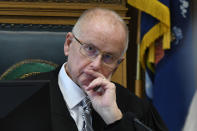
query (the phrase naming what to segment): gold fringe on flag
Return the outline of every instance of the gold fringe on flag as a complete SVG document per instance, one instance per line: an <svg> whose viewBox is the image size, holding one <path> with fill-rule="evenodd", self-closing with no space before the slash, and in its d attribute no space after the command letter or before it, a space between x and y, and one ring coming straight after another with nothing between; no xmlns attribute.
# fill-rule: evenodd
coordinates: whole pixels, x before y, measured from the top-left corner
<svg viewBox="0 0 197 131"><path fill-rule="evenodd" d="M171 38L170 27L170 11L168 7L157 0L128 0L128 3L132 6L152 16L158 20L159 22L159 23L155 25L143 36L140 47L140 60L143 68L145 69L145 53L147 49L151 47L154 43L159 37L163 37L163 49L170 49L170 42ZM148 62L150 62L150 63L154 61L154 57L153 53L149 51Z"/></svg>

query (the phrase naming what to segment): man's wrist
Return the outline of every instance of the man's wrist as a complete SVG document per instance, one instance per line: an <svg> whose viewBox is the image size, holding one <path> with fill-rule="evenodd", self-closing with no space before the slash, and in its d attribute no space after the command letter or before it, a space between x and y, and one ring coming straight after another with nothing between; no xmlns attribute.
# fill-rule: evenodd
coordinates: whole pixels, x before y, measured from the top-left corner
<svg viewBox="0 0 197 131"><path fill-rule="evenodd" d="M116 106L115 108L105 109L105 111L103 111L101 116L107 125L111 124L118 120L122 119L123 115L119 108Z"/></svg>

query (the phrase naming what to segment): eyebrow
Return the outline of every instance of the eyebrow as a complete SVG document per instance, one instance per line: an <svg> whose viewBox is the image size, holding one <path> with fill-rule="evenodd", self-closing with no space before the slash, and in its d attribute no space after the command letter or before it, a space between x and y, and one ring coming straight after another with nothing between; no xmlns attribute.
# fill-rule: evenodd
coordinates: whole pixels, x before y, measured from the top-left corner
<svg viewBox="0 0 197 131"><path fill-rule="evenodd" d="M78 42L82 43L83 44L93 45L94 47L100 51L101 51L105 54L109 54L116 58L118 58L118 56L113 52L107 52L103 51L96 46L91 42L84 42L80 40L76 37L74 36Z"/></svg>
<svg viewBox="0 0 197 131"><path fill-rule="evenodd" d="M105 54L109 54L116 57L115 53L111 52L109 52L103 51L93 44L91 43L87 43L85 44L90 44L94 46L94 47L100 51Z"/></svg>

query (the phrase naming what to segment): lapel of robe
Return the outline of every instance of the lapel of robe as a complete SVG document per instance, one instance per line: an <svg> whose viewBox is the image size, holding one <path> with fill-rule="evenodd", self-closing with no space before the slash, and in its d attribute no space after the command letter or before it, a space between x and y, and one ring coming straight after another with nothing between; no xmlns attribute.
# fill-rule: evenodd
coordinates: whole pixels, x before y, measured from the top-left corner
<svg viewBox="0 0 197 131"><path fill-rule="evenodd" d="M50 90L51 107L51 111L52 129L54 131L78 131L77 127L74 121L70 115L69 110L68 110L64 100L62 94L58 85L58 76L59 70L57 70L53 73L55 73L57 74L53 75L55 77L51 79Z"/></svg>
<svg viewBox="0 0 197 131"><path fill-rule="evenodd" d="M92 124L94 131L102 131L105 125L104 121L103 120L95 110L93 108L92 113Z"/></svg>
<svg viewBox="0 0 197 131"><path fill-rule="evenodd" d="M52 78L51 79L50 90L51 108L51 113L52 127L52 131L78 131L77 127L75 123L70 114L69 110L68 110L64 100L62 94L58 85L58 77L59 69L58 69L53 72L54 73ZM95 110L92 110L92 124L94 131L100 131L104 129L105 124L103 120L98 114Z"/></svg>

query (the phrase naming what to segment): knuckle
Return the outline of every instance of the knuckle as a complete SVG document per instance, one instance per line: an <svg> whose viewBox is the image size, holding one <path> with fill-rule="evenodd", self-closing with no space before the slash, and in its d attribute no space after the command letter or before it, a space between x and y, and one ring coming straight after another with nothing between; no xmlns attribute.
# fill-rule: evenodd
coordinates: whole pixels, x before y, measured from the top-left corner
<svg viewBox="0 0 197 131"><path fill-rule="evenodd" d="M116 87L114 83L110 82L110 84L111 88L115 89Z"/></svg>

